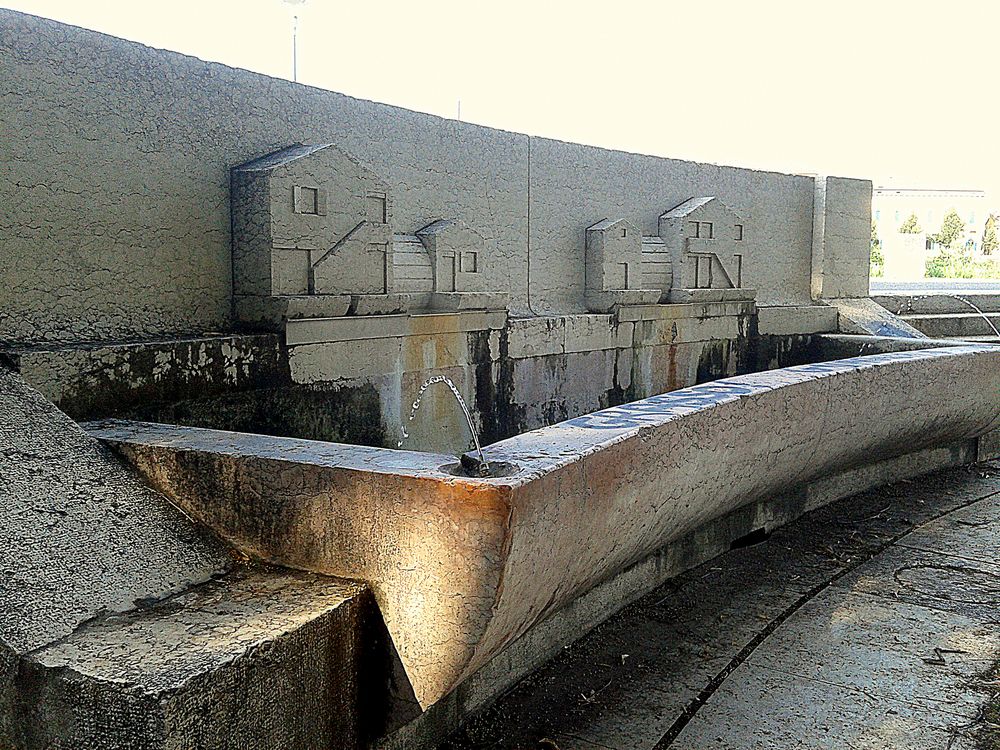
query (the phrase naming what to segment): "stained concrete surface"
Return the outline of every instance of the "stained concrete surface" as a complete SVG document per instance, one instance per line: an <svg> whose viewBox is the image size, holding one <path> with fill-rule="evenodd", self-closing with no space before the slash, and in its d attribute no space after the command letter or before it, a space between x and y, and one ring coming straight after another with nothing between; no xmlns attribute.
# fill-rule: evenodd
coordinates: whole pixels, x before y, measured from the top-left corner
<svg viewBox="0 0 1000 750"><path fill-rule="evenodd" d="M738 549L679 576L614 617L529 678L442 746L442 750L494 748L701 750L708 748L948 748L952 750L997 747L997 662L1000 657L1000 565L995 558L1000 534L1000 462L992 462L904 481L826 506L774 532L767 540Z"/></svg>

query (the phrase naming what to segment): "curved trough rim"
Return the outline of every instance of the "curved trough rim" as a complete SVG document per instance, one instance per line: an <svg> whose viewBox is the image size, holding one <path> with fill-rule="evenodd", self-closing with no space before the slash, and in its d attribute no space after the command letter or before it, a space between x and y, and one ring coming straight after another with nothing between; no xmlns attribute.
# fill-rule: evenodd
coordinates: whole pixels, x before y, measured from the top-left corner
<svg viewBox="0 0 1000 750"><path fill-rule="evenodd" d="M453 689L536 624L587 591L706 522L745 505L838 471L961 439L973 438L1000 427L1000 363L984 368L979 355L1000 354L998 345L970 344L854 357L737 376L689 387L588 414L504 440L485 448L488 459L505 461L522 467L524 471L508 480L511 491L511 519L505 541L505 560L487 628L477 643L475 653ZM730 419L734 410L768 404L767 395L781 390L788 401L794 401L796 387L816 381L834 384L849 382L835 376L856 376L867 371L886 375L909 363L929 364L950 359L967 360L967 367L991 379L993 394L956 394L956 403L942 405L931 419L933 426L926 437L887 447L886 437L867 440L884 448L884 454L873 453L854 463L848 458L859 450L854 445L818 460L817 453L778 482L775 469L762 471L763 478L747 482L748 491L743 496L719 483L715 511L687 524L675 523L669 533L647 534L645 544L635 544L630 555L615 555L614 544L608 541L617 530L592 524L599 532L590 544L570 539L533 540L530 525L554 529L552 508L573 503L571 492L590 496L573 517L587 525L594 516L621 517L614 487L603 492L590 485L586 465L606 451L610 457L593 474L614 477L615 488L628 485L613 465L617 457L628 460L624 444L632 440L664 440L675 424L680 431L690 417L721 411ZM523 572L541 570L540 561L546 559L545 544L575 546L577 554L566 559L561 582ZM660 488L645 487L636 508L645 508L650 516L676 516L675 509L662 502L673 466L662 467ZM530 487L534 483L560 489L544 499L531 496ZM536 598L518 580L530 579L533 586L550 593ZM824 421L829 412L849 413L850 405L838 409L829 399L825 405ZM600 561L589 578L580 559ZM655 525L664 519L649 516L632 526ZM583 480L573 484L574 464L582 465ZM608 550L608 558L592 554L594 546ZM872 433L877 436L886 429L881 424ZM774 438L773 445L782 448L782 438ZM568 442L574 444L573 452L563 449Z"/></svg>
<svg viewBox="0 0 1000 750"><path fill-rule="evenodd" d="M1000 345L957 342L951 344L907 351L880 353L779 368L709 381L599 410L515 435L483 447L487 459L512 463L520 469L516 474L504 477L467 477L469 481L514 487L523 486L545 474L570 464L581 456L596 452L636 435L644 429L661 426L694 413L708 410L795 384L892 364L1000 350ZM594 431L588 445L580 451L545 453L539 439L554 440L571 436L578 443L584 434L574 427ZM998 420L1000 420L1000 396L998 396ZM475 460L470 451L462 455Z"/></svg>

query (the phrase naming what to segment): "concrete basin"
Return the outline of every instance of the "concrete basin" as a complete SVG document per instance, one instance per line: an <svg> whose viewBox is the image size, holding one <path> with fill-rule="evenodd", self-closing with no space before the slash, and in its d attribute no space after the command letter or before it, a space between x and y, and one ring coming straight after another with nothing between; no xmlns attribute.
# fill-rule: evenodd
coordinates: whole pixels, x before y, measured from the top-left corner
<svg viewBox="0 0 1000 750"><path fill-rule="evenodd" d="M455 457L163 425L114 421L89 424L88 431L115 447L178 505L253 557L294 567L370 582L405 672L400 691L422 709L434 704L530 628L586 592L699 526L749 503L839 471L978 436L1000 426L1000 347L970 345L890 353L788 368L716 381L599 411L495 443L486 449L487 460L510 464L508 477L476 478L453 475Z"/></svg>

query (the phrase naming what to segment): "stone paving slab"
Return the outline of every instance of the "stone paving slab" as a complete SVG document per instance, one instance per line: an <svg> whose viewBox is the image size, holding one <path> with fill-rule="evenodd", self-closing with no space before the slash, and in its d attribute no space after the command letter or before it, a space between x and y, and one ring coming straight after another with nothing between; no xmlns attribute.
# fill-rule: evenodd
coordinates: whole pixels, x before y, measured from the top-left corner
<svg viewBox="0 0 1000 750"><path fill-rule="evenodd" d="M1000 622L1000 562L971 561L964 558L909 548L902 544L888 549L867 564L838 580L834 586L887 599L958 614L980 623L995 625Z"/></svg>
<svg viewBox="0 0 1000 750"><path fill-rule="evenodd" d="M1000 536L1000 491L972 506L958 510L927 525L909 535L900 543L904 546L952 555L969 560L990 563L996 561Z"/></svg>
<svg viewBox="0 0 1000 750"><path fill-rule="evenodd" d="M955 613L948 613L831 587L798 609L744 662L747 669L765 668L807 678L812 677L848 689L858 689L874 696L898 700L939 712L951 712L962 716L975 717L982 697L967 690L967 686L988 669L1000 651L1000 631Z"/></svg>
<svg viewBox="0 0 1000 750"><path fill-rule="evenodd" d="M673 750L773 750L777 749L830 750L944 750L963 722L952 717L934 717L909 705L863 691L754 667L745 663L718 691L712 699L669 747Z"/></svg>

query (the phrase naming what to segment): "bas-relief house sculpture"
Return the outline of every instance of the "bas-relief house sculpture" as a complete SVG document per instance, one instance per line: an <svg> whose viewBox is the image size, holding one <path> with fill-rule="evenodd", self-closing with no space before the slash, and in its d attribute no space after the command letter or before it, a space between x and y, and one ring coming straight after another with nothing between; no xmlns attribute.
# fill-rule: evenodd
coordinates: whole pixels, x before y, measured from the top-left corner
<svg viewBox="0 0 1000 750"><path fill-rule="evenodd" d="M357 160L331 144L311 145L298 144L235 167L232 171L232 206L234 295L239 318L246 323L279 322L290 317L328 317L395 313L417 310L506 309L504 297L484 288L484 238L459 219L440 219L414 232L421 246L416 248L411 235L393 235L392 199L390 187Z"/></svg>
<svg viewBox="0 0 1000 750"><path fill-rule="evenodd" d="M744 219L733 212L720 200L714 197L693 197L659 216L659 235L670 254L673 273L673 282L668 298L670 302L697 302L751 300L755 298L755 291L744 287L744 267L752 262L753 231Z"/></svg>
<svg viewBox="0 0 1000 750"><path fill-rule="evenodd" d="M868 296L871 182L840 177L785 175L601 150L454 122L280 82L0 9L0 82L10 91L31 89L16 113L0 107L1 200L7 211L0 250L0 531L10 563L0 588L0 748L426 748L614 611L683 569L726 551L733 540L875 483L998 454L1000 347L928 338ZM484 444L483 461L473 454L466 414L442 382L447 377ZM70 197L42 224L34 208L52 192ZM959 307L934 324L964 319L962 334L982 333ZM170 128L147 128L168 112Z"/></svg>
<svg viewBox="0 0 1000 750"><path fill-rule="evenodd" d="M752 301L757 292L744 286L744 262L752 257L752 240L746 220L734 213L715 197L692 197L659 216L658 236L644 238L636 225L626 219L602 220L586 229L586 296L588 309L594 312L609 312L621 305L644 305L669 302L676 303L740 301Z"/></svg>
<svg viewBox="0 0 1000 750"><path fill-rule="evenodd" d="M503 293L487 290L483 268L487 261L484 237L460 219L439 219L410 234L393 234L391 189L359 161L331 144L307 145L297 144L233 168L232 177L234 298L239 319L248 324L277 323L290 317L330 317L438 310L507 309ZM626 305L754 300L755 292L743 286L744 264L752 244L746 222L715 197L694 197L660 215L657 236L645 237L634 223L625 218L601 220L585 229L585 299L589 311L607 313Z"/></svg>

